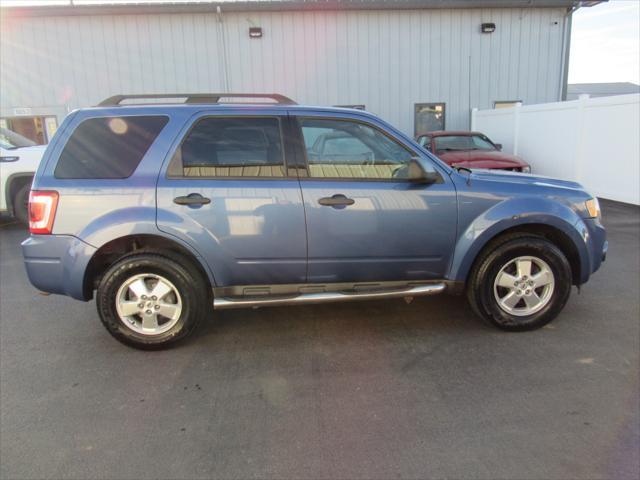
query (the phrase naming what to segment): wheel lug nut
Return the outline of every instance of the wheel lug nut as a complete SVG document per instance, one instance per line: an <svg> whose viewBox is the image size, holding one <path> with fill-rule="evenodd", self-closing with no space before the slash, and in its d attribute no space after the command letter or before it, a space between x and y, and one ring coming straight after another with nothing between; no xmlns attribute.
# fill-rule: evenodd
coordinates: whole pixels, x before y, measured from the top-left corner
<svg viewBox="0 0 640 480"><path fill-rule="evenodd" d="M159 310L160 308L160 306L159 305L155 305L155 310Z"/></svg>
<svg viewBox="0 0 640 480"><path fill-rule="evenodd" d="M152 314L152 311L151 310L147 310L146 313L148 315Z"/></svg>
<svg viewBox="0 0 640 480"><path fill-rule="evenodd" d="M138 307L141 309L145 308L144 307L144 303L140 303L139 305L138 303Z"/></svg>
<svg viewBox="0 0 640 480"><path fill-rule="evenodd" d="M155 300L156 302L157 298L156 296L152 296L151 298L154 302Z"/></svg>
<svg viewBox="0 0 640 480"><path fill-rule="evenodd" d="M142 300L146 300L147 298L147 296L146 295L142 295L141 298Z"/></svg>

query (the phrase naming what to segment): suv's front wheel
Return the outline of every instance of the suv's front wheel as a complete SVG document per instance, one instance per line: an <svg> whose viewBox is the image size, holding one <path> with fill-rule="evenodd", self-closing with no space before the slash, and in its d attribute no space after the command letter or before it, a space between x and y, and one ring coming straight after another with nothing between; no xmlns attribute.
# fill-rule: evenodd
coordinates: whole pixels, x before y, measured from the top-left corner
<svg viewBox="0 0 640 480"><path fill-rule="evenodd" d="M29 225L29 220L28 205L31 186L31 182L28 182L19 188L13 199L13 208L14 216L18 221L24 225Z"/></svg>
<svg viewBox="0 0 640 480"><path fill-rule="evenodd" d="M102 321L109 332L119 341L133 347L143 349L157 349L169 346L185 337L194 330L202 318L210 309L207 303L210 296L202 276L182 258L176 258L154 253L139 253L124 257L109 268L100 281L97 293L97 308Z"/></svg>
<svg viewBox="0 0 640 480"><path fill-rule="evenodd" d="M467 295L471 305L477 314L499 328L510 331L522 331L540 328L554 319L563 308L569 298L572 282L571 268L565 256L559 248L545 238L529 235L516 235L494 245L484 252L472 271L467 289Z"/></svg>

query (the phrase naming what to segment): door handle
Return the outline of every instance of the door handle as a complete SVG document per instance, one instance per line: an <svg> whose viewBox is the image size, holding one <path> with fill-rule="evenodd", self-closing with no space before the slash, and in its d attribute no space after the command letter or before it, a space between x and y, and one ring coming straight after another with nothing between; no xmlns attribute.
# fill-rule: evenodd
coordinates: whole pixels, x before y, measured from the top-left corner
<svg viewBox="0 0 640 480"><path fill-rule="evenodd" d="M336 194L332 196L320 198L318 201L319 204L324 206L341 207L352 205L356 202L354 199L349 198L342 194Z"/></svg>
<svg viewBox="0 0 640 480"><path fill-rule="evenodd" d="M203 205L211 203L211 199L204 197L198 193L191 193L186 196L180 196L173 199L174 203L181 205Z"/></svg>

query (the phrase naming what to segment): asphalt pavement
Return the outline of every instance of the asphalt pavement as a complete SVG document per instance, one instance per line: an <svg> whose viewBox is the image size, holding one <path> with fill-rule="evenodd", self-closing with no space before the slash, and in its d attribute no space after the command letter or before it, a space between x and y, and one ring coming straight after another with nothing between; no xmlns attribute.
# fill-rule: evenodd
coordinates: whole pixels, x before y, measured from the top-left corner
<svg viewBox="0 0 640 480"><path fill-rule="evenodd" d="M42 295L27 282L19 245L28 233L6 218L0 226L0 478L39 478L116 479L177 478L345 479L452 478L556 479L637 478L640 474L640 208L606 201L603 212L610 243L608 260L579 293L575 289L561 317L544 329L527 333L504 333L479 323L462 297L443 296L417 299L411 304L396 300L341 304L220 311L183 345L163 352L141 352L126 347L113 340L99 322L94 302L84 303L63 297Z"/></svg>

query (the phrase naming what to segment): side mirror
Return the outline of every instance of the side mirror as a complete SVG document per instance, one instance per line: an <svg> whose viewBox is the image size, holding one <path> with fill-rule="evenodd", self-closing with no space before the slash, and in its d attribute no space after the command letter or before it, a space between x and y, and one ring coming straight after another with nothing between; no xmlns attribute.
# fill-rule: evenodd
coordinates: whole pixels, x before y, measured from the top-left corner
<svg viewBox="0 0 640 480"><path fill-rule="evenodd" d="M503 145L499 143L496 143L494 144L498 151L501 151L503 147Z"/></svg>
<svg viewBox="0 0 640 480"><path fill-rule="evenodd" d="M408 165L408 178L411 182L421 184L427 184L438 183L440 180L440 175L435 171L426 171L421 164L416 158L412 158Z"/></svg>

